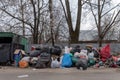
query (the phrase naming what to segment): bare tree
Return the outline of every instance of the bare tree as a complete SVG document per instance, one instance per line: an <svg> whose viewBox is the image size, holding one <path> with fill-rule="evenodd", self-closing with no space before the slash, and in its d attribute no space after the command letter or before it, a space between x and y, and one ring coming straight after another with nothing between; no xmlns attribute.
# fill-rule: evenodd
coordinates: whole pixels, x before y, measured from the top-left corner
<svg viewBox="0 0 120 80"><path fill-rule="evenodd" d="M25 25L27 30L28 28L31 32L33 37L33 43L38 43L38 39L39 29L41 27L40 24L42 20L40 18L42 14L48 10L44 9L47 7L47 4L44 3L44 0L40 1L42 0L27 0L21 1L23 0L17 0L16 4L19 4L17 5L19 6L15 5L14 7L10 7L9 2L9 1L8 1L1 2L2 7L1 5L0 10L2 10L5 14L6 12L7 16L11 17L15 20L17 20L17 22L21 22L22 24L19 25L20 28L20 25L23 30L24 35L25 33L25 32L23 28L25 28ZM13 11L15 12L12 12L9 10L14 10L15 7L16 11L17 12ZM24 6L26 6L26 10L23 9ZM21 13L19 13L19 10L21 10ZM16 22L12 22L15 24L16 24ZM12 3L13 1L11 0L11 1ZM23 16L20 16L21 15Z"/></svg>
<svg viewBox="0 0 120 80"><path fill-rule="evenodd" d="M60 28L63 22L62 20L63 18L59 11L61 11L61 9L59 9L55 5L50 6L48 1L47 3L47 0L9 0L11 1L5 0L1 0L0 3L1 18L0 19L2 21L1 24L2 25L6 26L4 27L6 31L11 31L18 34L22 34L26 36L31 36L32 34L32 38L31 41L36 44L37 43L48 42L52 40L53 41L57 41L58 38L59 40L59 35L60 31L58 31L62 28ZM51 13L52 17L51 19L50 15ZM54 20L54 25L53 23ZM51 33L52 30L52 34ZM52 37L50 36L52 35Z"/></svg>
<svg viewBox="0 0 120 80"><path fill-rule="evenodd" d="M120 3L117 5L111 8L108 7L111 6L107 4L109 4L111 0L97 0L96 2L93 0L89 0L89 3L92 14L94 18L95 22L98 32L98 36L99 38L98 39L99 47L103 46L102 45L102 41L105 37L108 32L109 31L110 31L113 26L114 28L114 25L118 23L117 18L120 13L120 9L117 11L112 12L115 8L119 6ZM107 21L105 21L106 19L107 17Z"/></svg>
<svg viewBox="0 0 120 80"><path fill-rule="evenodd" d="M79 40L80 29L81 17L82 11L82 7L83 3L82 5L82 0L78 0L78 2L77 6L78 6L77 10L77 14L76 25L74 26L72 22L72 17L70 8L70 4L69 0L65 0L65 3L66 7L64 7L64 5L62 1L63 0L60 0L61 4L62 5L65 16L69 30L70 40L71 43L77 43ZM72 28L75 27L75 30Z"/></svg>

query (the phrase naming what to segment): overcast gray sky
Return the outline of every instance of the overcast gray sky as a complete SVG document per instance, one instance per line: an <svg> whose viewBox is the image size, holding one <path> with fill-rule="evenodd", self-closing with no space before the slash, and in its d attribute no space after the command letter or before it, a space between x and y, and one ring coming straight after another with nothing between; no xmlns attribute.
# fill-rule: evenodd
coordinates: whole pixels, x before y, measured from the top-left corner
<svg viewBox="0 0 120 80"><path fill-rule="evenodd" d="M94 27L90 23L89 19L91 17L87 16L88 19L85 19L85 21L82 22L82 24L81 24L81 30L92 29ZM70 3L72 5L71 10L72 10L72 16L74 20L76 20L75 16L76 17L76 11L75 11L77 8L76 8L77 6L75 6L75 5L77 5L77 0L70 0ZM113 3L113 6L117 5L118 3L120 3L120 0L112 0ZM64 1L64 0L63 0ZM73 6L74 5L74 6ZM74 23L73 24L74 24Z"/></svg>

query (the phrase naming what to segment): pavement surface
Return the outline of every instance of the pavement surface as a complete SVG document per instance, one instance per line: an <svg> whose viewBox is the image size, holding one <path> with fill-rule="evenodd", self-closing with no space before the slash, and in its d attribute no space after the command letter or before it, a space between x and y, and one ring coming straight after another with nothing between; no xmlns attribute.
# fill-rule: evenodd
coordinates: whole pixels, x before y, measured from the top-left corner
<svg viewBox="0 0 120 80"><path fill-rule="evenodd" d="M87 68L89 69L84 71L82 70L78 70L75 68L70 68L54 69L48 69L50 68L45 69L41 69L27 68L24 69L11 67L1 67L0 72L0 80L120 80L120 69L118 68L98 68L100 69Z"/></svg>

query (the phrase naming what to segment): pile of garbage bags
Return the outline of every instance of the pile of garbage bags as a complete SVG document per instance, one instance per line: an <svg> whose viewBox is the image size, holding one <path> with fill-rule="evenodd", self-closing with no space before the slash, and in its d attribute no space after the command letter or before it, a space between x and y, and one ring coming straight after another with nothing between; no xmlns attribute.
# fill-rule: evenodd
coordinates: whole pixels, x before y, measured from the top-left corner
<svg viewBox="0 0 120 80"><path fill-rule="evenodd" d="M38 47L34 49L33 48L33 52L32 50L29 55L23 55L22 51L24 51L20 49L14 52L14 65L17 67L25 68L29 66L31 66L37 68L41 68L54 67L54 65L56 65L57 60L52 58L54 56L52 55L57 56L59 57L61 54L62 50L60 46L51 46L53 47L45 46L41 46L43 47Z"/></svg>
<svg viewBox="0 0 120 80"><path fill-rule="evenodd" d="M62 67L76 67L77 69L83 69L83 70L87 70L88 67L98 68L103 66L103 67L112 67L112 68L115 68L120 66L120 55L114 56L113 54L110 53L111 51L110 51L110 44L105 45L104 47L101 48L99 51L96 48L93 48L93 46L92 45L88 45L85 47L85 49L81 49L80 46L78 45L76 47L73 47L73 48L68 48L68 50L65 50L65 53L64 52L63 59L62 59L62 63L61 64L62 64ZM64 59L66 57L66 55L69 55L69 56L67 56L67 57L69 57L68 59L66 58L66 60ZM69 58L71 58L71 60ZM67 48L66 49L67 49ZM64 63L64 64L63 63Z"/></svg>
<svg viewBox="0 0 120 80"><path fill-rule="evenodd" d="M15 58L15 66L23 68L26 68L30 66L33 67L41 69L42 68L67 68L76 67L78 69L87 70L88 67L93 67L98 68L102 66L109 67L116 67L120 66L120 56L114 56L110 54L110 46L109 44L101 48L101 50L99 51L95 48L92 47L94 46L88 45L84 48L86 49L80 49L82 48L78 45L74 47L69 47L69 49L66 45L64 50L62 53L62 50L60 46L56 46L48 47L50 46L39 47L32 51L29 55L25 55L25 54L22 50L18 50L18 51L14 53L15 57L14 60Z"/></svg>

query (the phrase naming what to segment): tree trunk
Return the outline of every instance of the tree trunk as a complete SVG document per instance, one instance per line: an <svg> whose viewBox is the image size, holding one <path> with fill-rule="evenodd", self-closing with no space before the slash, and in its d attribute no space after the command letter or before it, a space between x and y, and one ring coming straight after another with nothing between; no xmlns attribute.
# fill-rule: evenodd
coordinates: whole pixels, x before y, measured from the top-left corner
<svg viewBox="0 0 120 80"><path fill-rule="evenodd" d="M79 39L79 37L75 31L71 32L70 33L70 43L78 43Z"/></svg>
<svg viewBox="0 0 120 80"><path fill-rule="evenodd" d="M52 46L54 46L54 42L53 31L53 15L52 11L53 13L52 8L52 4L53 6L52 1L53 0L49 0L49 5L50 17L50 24L51 34Z"/></svg>
<svg viewBox="0 0 120 80"><path fill-rule="evenodd" d="M99 50L102 46L102 40L104 39L99 38L98 42L99 46Z"/></svg>
<svg viewBox="0 0 120 80"><path fill-rule="evenodd" d="M100 5L100 0L98 0L98 26L97 24L98 29L99 41L98 45L99 43L99 50L101 46L102 48L102 43L101 32L102 32L101 29L101 18Z"/></svg>
<svg viewBox="0 0 120 80"><path fill-rule="evenodd" d="M33 42L34 44L38 44L38 31L36 30L34 30L33 37Z"/></svg>
<svg viewBox="0 0 120 80"><path fill-rule="evenodd" d="M78 43L79 39L80 29L81 18L82 10L82 5L81 0L78 0L78 5L77 16L75 28L75 32L73 29L72 19L71 14L69 2L69 0L65 0L66 2L65 1L66 5L66 12L67 10L66 16L67 14L66 18L69 29L70 39L70 43Z"/></svg>
<svg viewBox="0 0 120 80"><path fill-rule="evenodd" d="M23 0L21 0L21 10L22 20L24 20L24 9ZM25 24L26 23L22 22L23 34L24 37L25 35Z"/></svg>

